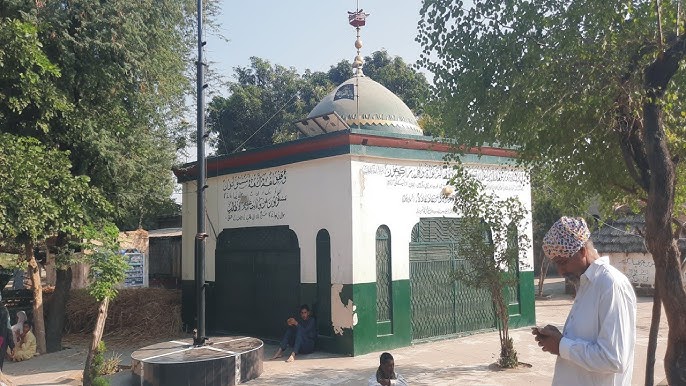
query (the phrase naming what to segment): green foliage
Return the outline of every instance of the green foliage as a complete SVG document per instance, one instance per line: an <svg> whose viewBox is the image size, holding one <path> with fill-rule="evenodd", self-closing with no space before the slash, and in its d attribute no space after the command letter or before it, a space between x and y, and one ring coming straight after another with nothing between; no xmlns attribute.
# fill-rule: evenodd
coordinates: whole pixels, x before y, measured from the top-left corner
<svg viewBox="0 0 686 386"><path fill-rule="evenodd" d="M106 362L104 355L106 351L105 341L100 341L94 354L91 364L89 375L91 378L90 384L94 386L104 386L109 385L109 381L101 376L106 375L104 371L104 367Z"/></svg>
<svg viewBox="0 0 686 386"><path fill-rule="evenodd" d="M653 1L644 0L542 1L479 1L470 7L461 1L443 0L425 0L421 10L420 33L417 39L423 46L422 64L435 74L435 102L429 111L444 122L448 136L463 144L476 146L492 142L507 147L517 147L521 162L529 164L564 199L565 209L587 208L590 198L596 194L603 212L608 212L614 204L646 199L646 195L629 173L620 146L622 125L641 124L642 104L647 99L644 89L644 69L660 52L655 40L657 20ZM686 99L684 94L684 72L679 69L661 105L665 108L664 123L672 155L685 156ZM674 42L676 2L661 2L666 42ZM677 174L683 176L684 166L680 165ZM681 194L677 201L685 201Z"/></svg>
<svg viewBox="0 0 686 386"><path fill-rule="evenodd" d="M91 186L88 176L72 176L70 169L69 152L52 150L45 147L36 139L0 133L0 238L14 240L20 243L40 241L59 232L76 236L83 235L86 226L100 216L106 215L110 208L97 188Z"/></svg>
<svg viewBox="0 0 686 386"><path fill-rule="evenodd" d="M524 257L529 247L530 241L525 232L518 232L525 225L528 212L521 202L515 197L502 198L492 193L486 193L483 184L470 174L467 168L460 164L455 167L455 174L448 183L454 187L454 208L465 225L465 232L461 237L463 242L457 247L470 264L465 272L458 272L459 278L469 285L478 288L504 287L516 284L519 259Z"/></svg>
<svg viewBox="0 0 686 386"><path fill-rule="evenodd" d="M215 148L218 154L230 154L237 151L261 147L296 139L298 134L294 122L306 117L309 113L333 88L353 76L351 64L344 60L332 66L327 73L307 70L300 76L295 68L272 64L266 60L253 57L249 67L235 67L236 81L229 83L229 97L214 97L208 107L208 126L213 135ZM399 57L392 57L385 51L378 51L365 58L364 73L396 94L417 114L421 114L429 91L428 83L423 75L407 64Z"/></svg>
<svg viewBox="0 0 686 386"><path fill-rule="evenodd" d="M54 81L61 75L58 67L50 61L42 49L42 44L38 37L38 30L35 18L24 15L26 20L4 18L0 19L0 44L3 48L0 52L0 100L4 101L0 106L0 128L12 128L17 132L47 132L49 128L49 121L61 112L68 111L70 107L65 98L55 86Z"/></svg>
<svg viewBox="0 0 686 386"><path fill-rule="evenodd" d="M88 288L90 295L100 302L107 298L114 299L118 293L117 288L125 279L125 275L128 265L125 259L124 255L120 254L115 248L102 246L97 248L97 250L89 255L90 270L89 275L91 283Z"/></svg>
<svg viewBox="0 0 686 386"><path fill-rule="evenodd" d="M23 256L18 254L14 254L4 253L0 252L0 266L4 269L10 270L19 269L25 270L28 265Z"/></svg>
<svg viewBox="0 0 686 386"><path fill-rule="evenodd" d="M659 293L669 324L668 353L683 353L686 329L676 321L686 317L683 305L686 300L675 237L674 226L670 221L686 214L685 164L681 161L686 155L686 105L684 60L686 56L686 38L680 1L624 0L514 0L510 1L486 0L467 6L460 0L423 0L418 40L424 48L421 63L435 74L433 93L437 99L429 111L445 124L447 135L461 145L476 146L487 144L517 148L520 163L530 166L547 186L563 199L554 200L571 211L588 208L591 201L599 205L601 214L608 214L614 205L646 202L646 245L655 262L655 280L660 283ZM684 357L670 354L665 357L665 368L670 384L684 378L680 363ZM659 307L653 320L659 320Z"/></svg>
<svg viewBox="0 0 686 386"><path fill-rule="evenodd" d="M132 229L146 222L170 195L173 187L171 168L175 160L176 146L186 134L184 125L179 123L185 110L184 97L192 92L193 67L192 48L195 44L195 0L171 0L130 2L126 0L101 2L97 0L49 1L39 5L21 0L6 0L0 6L0 15L4 16L0 38L3 44L0 67L0 93L7 92L19 102L0 97L0 127L2 131L24 136L34 136L47 146L69 151L73 175L86 175L112 205L111 217L121 228ZM211 22L217 2L208 1L206 17Z"/></svg>
<svg viewBox="0 0 686 386"><path fill-rule="evenodd" d="M509 313L505 296L506 289L518 283L519 260L524 258L531 242L525 232L519 232L526 224L528 212L521 202L515 197L501 198L492 193L486 193L483 184L469 173L461 163L455 167L455 174L449 182L454 188L454 209L463 222L461 241L457 246L459 255L464 257L467 263L464 268L455 272L456 279L474 288L486 289L491 294L500 332L501 354L499 362L503 367L517 367L517 357L510 338L508 325Z"/></svg>

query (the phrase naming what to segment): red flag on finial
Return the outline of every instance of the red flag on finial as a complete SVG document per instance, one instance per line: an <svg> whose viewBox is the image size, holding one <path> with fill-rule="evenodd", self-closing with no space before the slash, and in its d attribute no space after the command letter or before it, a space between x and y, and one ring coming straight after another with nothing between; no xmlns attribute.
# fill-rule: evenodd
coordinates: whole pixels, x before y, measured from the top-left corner
<svg viewBox="0 0 686 386"><path fill-rule="evenodd" d="M356 28L358 28L365 25L366 19L366 17L370 15L366 13L364 13L362 9L359 9L359 10L351 12L352 11L348 11L349 19L349 24Z"/></svg>

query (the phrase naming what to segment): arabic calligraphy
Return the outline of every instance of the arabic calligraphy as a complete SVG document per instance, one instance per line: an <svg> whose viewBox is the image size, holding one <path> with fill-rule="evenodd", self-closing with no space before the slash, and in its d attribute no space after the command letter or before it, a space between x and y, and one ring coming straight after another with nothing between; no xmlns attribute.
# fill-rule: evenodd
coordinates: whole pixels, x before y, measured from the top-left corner
<svg viewBox="0 0 686 386"><path fill-rule="evenodd" d="M286 216L285 207L287 196L284 189L287 179L286 170L252 173L225 178L222 182L223 197L225 212L225 219L230 222L245 221L252 221L266 219L282 219Z"/></svg>
<svg viewBox="0 0 686 386"><path fill-rule="evenodd" d="M402 192L400 202L406 205L417 205L416 213L420 215L432 215L449 214L453 212L453 199L441 195L441 190L455 174L454 170L448 165L425 164L419 165L366 164L361 167L362 174L369 176L381 176L384 180L386 186ZM528 184L528 175L525 171L513 168L496 165L472 165L467 168L469 173L483 183L486 189L494 191L521 192Z"/></svg>
<svg viewBox="0 0 686 386"><path fill-rule="evenodd" d="M444 186L455 173L452 168L444 165L421 165L415 166L376 164L372 165L363 165L362 172L369 175L381 175L387 178L387 186L401 186L413 188L438 189ZM525 171L512 168L490 165L474 165L467 168L468 172L484 184L488 188L494 190L522 190L528 182L528 175Z"/></svg>

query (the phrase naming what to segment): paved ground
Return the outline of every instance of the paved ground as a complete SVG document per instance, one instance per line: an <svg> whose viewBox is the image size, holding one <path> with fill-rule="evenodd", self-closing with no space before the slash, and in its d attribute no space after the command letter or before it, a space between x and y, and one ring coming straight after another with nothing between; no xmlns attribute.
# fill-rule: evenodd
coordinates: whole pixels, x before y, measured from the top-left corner
<svg viewBox="0 0 686 386"><path fill-rule="evenodd" d="M453 339L421 344L393 350L397 370L413 385L550 385L555 358L551 355L540 351L527 328L511 331L520 361L532 365L515 370L499 371L490 366L495 362L499 349L498 332L491 332ZM282 360L264 362L264 373L259 377L246 385L366 385L367 379L375 370L380 352L354 357L337 356L323 353L316 353L300 357L293 363L286 363ZM5 363L6 379L13 385L79 385L85 356L85 346L79 341L70 342L73 347L59 353L49 354L21 363ZM539 325L550 324L562 325L572 303L571 297L563 294L562 282L553 278L546 286L546 293L553 294L550 300L536 300L536 317ZM638 337L633 384L642 385L645 372L645 361L652 302L651 298L639 298L638 311ZM110 347L122 356L122 364L130 364L130 353L139 346L131 347L117 342ZM132 384L130 373L125 371L110 377L112 386ZM667 327L663 321L658 343L657 358L664 357ZM664 379L664 371L659 360L656 369L656 383ZM270 357L277 348L273 345L266 345L265 356Z"/></svg>

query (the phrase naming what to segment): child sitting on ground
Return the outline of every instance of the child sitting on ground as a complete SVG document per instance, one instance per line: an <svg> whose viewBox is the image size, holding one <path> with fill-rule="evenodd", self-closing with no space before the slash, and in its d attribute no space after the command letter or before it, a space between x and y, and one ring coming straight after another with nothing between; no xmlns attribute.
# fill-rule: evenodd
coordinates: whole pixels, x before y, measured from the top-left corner
<svg viewBox="0 0 686 386"><path fill-rule="evenodd" d="M14 355L12 359L15 361L20 361L27 360L33 357L36 353L36 339L34 335L31 330L32 328L31 321L30 323L28 320L23 322L23 330L20 336L20 342L18 346L15 350Z"/></svg>

